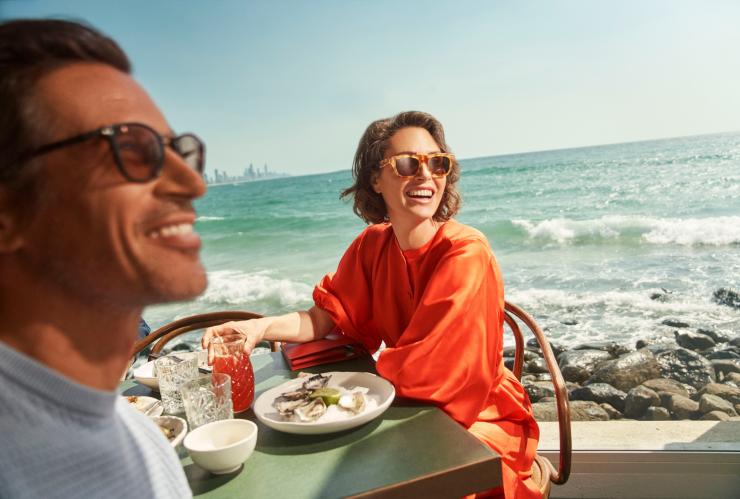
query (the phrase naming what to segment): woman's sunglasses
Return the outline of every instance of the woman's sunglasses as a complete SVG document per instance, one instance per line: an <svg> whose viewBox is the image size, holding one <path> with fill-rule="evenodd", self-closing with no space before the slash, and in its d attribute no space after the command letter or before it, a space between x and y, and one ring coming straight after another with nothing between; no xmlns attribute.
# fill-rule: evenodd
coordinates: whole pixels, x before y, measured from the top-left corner
<svg viewBox="0 0 740 499"><path fill-rule="evenodd" d="M428 154L400 154L385 159L380 162L380 168L390 165L397 176L405 178L409 178L417 176L420 172L422 163L426 163L433 178L441 178L446 177L449 173L455 160L453 154L447 153L432 153Z"/></svg>

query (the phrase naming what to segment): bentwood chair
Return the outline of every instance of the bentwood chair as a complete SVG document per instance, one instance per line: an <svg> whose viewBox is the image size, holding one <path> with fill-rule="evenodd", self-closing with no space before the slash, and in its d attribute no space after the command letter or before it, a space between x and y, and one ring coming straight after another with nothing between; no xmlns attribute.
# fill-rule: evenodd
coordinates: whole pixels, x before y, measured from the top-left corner
<svg viewBox="0 0 740 499"><path fill-rule="evenodd" d="M261 315L249 312L241 311L219 311L208 313L195 315L176 320L159 328L137 342L134 346L134 354L139 353L152 344L150 355L159 355L166 344L175 338L185 333L218 325L231 321L236 321L253 319L262 317ZM277 351L278 345L272 341L269 348L273 351Z"/></svg>
<svg viewBox="0 0 740 499"><path fill-rule="evenodd" d="M566 483L570 475L572 449L570 416L567 392L564 381L554 354L551 347L544 334L532 317L519 307L509 302L505 302L505 321L514 335L516 348L513 372L517 378L521 379L524 355L524 339L518 322L522 323L529 329L536 339L544 358L554 386L558 417L560 444L559 464L557 471L547 458L536 455L532 470L532 478L538 486L544 499L550 496L551 483L560 485Z"/></svg>

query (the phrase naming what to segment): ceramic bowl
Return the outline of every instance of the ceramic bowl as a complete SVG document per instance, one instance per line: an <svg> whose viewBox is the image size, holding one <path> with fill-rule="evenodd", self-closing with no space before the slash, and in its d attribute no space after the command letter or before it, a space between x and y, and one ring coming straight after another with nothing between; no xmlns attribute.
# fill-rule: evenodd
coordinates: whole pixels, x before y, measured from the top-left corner
<svg viewBox="0 0 740 499"><path fill-rule="evenodd" d="M150 418L162 429L162 431L168 439L173 448L176 448L183 440L187 432L187 424L185 420L179 417L173 416L159 416Z"/></svg>
<svg viewBox="0 0 740 499"><path fill-rule="evenodd" d="M225 474L237 471L244 461L249 458L255 447L257 439L257 425L251 421L242 419L232 419L212 422L204 425L190 432L185 438L183 443L194 463L214 474Z"/></svg>

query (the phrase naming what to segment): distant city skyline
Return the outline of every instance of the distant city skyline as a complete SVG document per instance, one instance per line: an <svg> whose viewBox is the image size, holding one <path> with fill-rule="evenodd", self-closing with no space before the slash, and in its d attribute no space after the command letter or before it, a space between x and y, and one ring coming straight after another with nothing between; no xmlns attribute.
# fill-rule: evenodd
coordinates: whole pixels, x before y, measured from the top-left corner
<svg viewBox="0 0 740 499"><path fill-rule="evenodd" d="M725 132L740 130L740 67L735 58L740 51L740 1L628 0L621 2L566 1L562 2L377 0L372 2L330 0L273 2L224 0L216 2L197 2L130 0L122 4L87 0L0 0L0 18L51 16L84 19L117 40L132 58L134 75L151 94L176 129L196 132L207 142L207 168L242 176L246 156L261 166L266 160L275 170L297 175L349 169L360 136L370 121L410 109L429 111L445 124L449 144L459 157L467 158Z"/></svg>
<svg viewBox="0 0 740 499"><path fill-rule="evenodd" d="M248 167L245 167L241 175L237 174L233 174L216 168L211 171L207 168L203 175L206 182L211 185L225 183L244 182L270 179L291 176L288 174L269 170L266 162L261 169L259 167L255 168L251 162Z"/></svg>

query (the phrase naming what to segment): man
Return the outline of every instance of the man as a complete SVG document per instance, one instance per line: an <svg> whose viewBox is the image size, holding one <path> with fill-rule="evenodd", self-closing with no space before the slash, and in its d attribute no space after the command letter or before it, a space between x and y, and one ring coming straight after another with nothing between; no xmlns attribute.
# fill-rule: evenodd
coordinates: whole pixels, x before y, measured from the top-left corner
<svg viewBox="0 0 740 499"><path fill-rule="evenodd" d="M207 279L199 258L200 238L192 231L195 215L191 201L204 194L202 143L193 135L176 136L146 92L131 77L128 59L115 42L86 26L65 21L19 20L0 24L0 318L0 497L183 497L192 495L175 453L153 423L133 410L115 391L131 357L142 309L150 304L189 299L204 291Z"/></svg>

